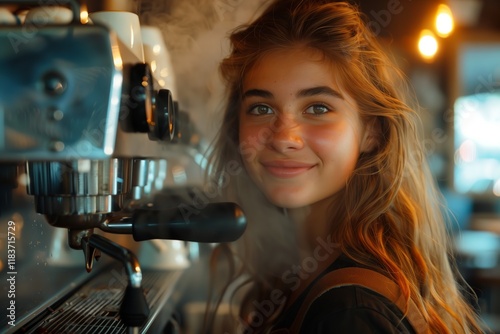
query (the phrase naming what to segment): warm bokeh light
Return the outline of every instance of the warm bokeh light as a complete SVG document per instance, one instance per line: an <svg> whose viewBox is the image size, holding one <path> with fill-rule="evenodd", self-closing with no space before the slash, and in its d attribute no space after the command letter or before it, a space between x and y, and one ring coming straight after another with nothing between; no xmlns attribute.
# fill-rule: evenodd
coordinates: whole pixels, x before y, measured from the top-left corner
<svg viewBox="0 0 500 334"><path fill-rule="evenodd" d="M452 13L449 7L444 4L440 4L437 11L435 23L437 33L439 36L444 38L449 36L453 30L454 26L454 22Z"/></svg>
<svg viewBox="0 0 500 334"><path fill-rule="evenodd" d="M87 6L84 4L82 4L80 8L80 21L82 24L86 24L89 23L89 15L87 10Z"/></svg>
<svg viewBox="0 0 500 334"><path fill-rule="evenodd" d="M433 59L435 56L438 50L438 42L432 31L426 29L421 32L418 44L418 48L421 55L424 59L429 60Z"/></svg>

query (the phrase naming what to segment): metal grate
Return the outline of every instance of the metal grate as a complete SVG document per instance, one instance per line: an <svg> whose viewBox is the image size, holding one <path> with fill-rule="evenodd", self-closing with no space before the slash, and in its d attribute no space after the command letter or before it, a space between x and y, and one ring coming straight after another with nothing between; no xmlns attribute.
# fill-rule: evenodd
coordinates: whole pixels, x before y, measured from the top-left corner
<svg viewBox="0 0 500 334"><path fill-rule="evenodd" d="M95 334L99 333L114 334L128 334L128 328L120 321L119 310L127 281L123 281L124 273L119 274L116 270L110 272L91 281L68 299L48 316L34 329L29 333L85 334ZM143 273L143 287L148 304L151 309L159 297L170 284L175 284L175 275L171 272Z"/></svg>

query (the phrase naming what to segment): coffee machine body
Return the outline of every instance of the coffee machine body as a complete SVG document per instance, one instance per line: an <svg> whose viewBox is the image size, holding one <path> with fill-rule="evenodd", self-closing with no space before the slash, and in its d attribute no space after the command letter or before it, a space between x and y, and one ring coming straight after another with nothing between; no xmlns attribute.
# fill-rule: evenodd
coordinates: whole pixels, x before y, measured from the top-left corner
<svg viewBox="0 0 500 334"><path fill-rule="evenodd" d="M187 114L180 111L169 89L157 83L148 64L126 45L109 26L98 24L82 24L76 18L80 10L71 0L74 21L64 24L38 24L0 27L0 227L0 248L9 250L0 259L2 282L10 282L2 292L7 298L1 306L8 311L7 317L0 320L0 330L8 332L95 332L96 328L109 328L109 333L136 332L152 332L166 328L172 319L182 285L182 275L195 259L189 251L200 242L208 244L235 240L242 234L246 223L242 211L234 203L206 203L196 208L197 215L188 218L180 208L190 206L202 193L203 176L207 165L202 153L203 145Z"/></svg>

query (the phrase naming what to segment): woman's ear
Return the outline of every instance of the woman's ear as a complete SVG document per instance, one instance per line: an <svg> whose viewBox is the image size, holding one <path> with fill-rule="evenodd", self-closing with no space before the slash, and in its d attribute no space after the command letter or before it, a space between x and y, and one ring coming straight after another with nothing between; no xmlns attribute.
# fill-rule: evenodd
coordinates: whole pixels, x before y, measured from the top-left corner
<svg viewBox="0 0 500 334"><path fill-rule="evenodd" d="M364 153L368 153L372 151L379 146L380 142L381 130L381 126L378 117L375 117L368 122L367 122L361 144L361 148L360 151Z"/></svg>

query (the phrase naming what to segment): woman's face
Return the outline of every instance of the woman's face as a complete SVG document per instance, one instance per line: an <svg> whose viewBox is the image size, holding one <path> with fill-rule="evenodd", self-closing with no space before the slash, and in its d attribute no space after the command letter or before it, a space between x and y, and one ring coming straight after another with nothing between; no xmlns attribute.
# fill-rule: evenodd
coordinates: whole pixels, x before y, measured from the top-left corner
<svg viewBox="0 0 500 334"><path fill-rule="evenodd" d="M367 141L356 103L337 83L335 70L331 63L324 59L321 53L312 49L298 47L273 51L262 57L248 72L243 82L243 97L239 128L240 151L246 168L253 181L272 203L278 206L291 209L304 207L329 198L343 188L353 172L360 152L367 150Z"/></svg>

